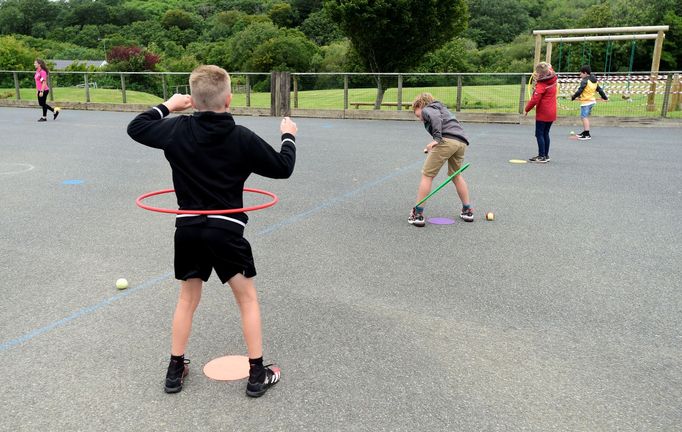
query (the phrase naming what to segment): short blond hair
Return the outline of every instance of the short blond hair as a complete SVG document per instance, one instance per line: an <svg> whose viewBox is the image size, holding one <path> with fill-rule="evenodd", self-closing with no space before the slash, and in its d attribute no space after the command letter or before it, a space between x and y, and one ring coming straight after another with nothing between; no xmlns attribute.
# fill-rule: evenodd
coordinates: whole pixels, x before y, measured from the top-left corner
<svg viewBox="0 0 682 432"><path fill-rule="evenodd" d="M435 101L434 97L429 93L421 93L421 94L417 96L414 100L412 104L412 111L416 111L416 109L418 109L422 108Z"/></svg>
<svg viewBox="0 0 682 432"><path fill-rule="evenodd" d="M218 111L224 109L227 96L231 94L231 87L230 76L224 69L214 65L201 65L194 69L190 75L189 82L192 99L195 105L198 110L214 110Z"/></svg>

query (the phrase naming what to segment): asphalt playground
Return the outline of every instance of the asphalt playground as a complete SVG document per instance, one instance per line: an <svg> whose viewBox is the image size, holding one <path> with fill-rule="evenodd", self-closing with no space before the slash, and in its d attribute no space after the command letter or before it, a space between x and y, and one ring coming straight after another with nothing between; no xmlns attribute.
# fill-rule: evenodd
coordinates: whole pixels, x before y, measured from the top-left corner
<svg viewBox="0 0 682 432"><path fill-rule="evenodd" d="M471 165L464 173L471 192L477 221L415 228L407 224L429 136L418 122L299 119L297 167L288 181L250 177L247 186L275 192L281 201L273 207L252 213L246 235L254 250L264 326L264 356L282 367L282 381L259 400L244 396L245 381L212 381L201 372L206 362L224 355L246 355L232 292L213 276L205 288L186 355L193 361L183 392L170 396L162 391L170 344L170 323L179 286L172 273L173 216L141 210L134 202L143 193L172 187L170 171L161 151L140 146L125 134L134 113L63 111L56 122L38 123L39 110L0 108L0 271L0 352L3 370L0 397L0 431L681 431L682 423L682 128L593 127L591 142L570 140L569 132L579 126L553 126L550 164L510 164L509 159L525 159L536 154L533 125L463 124L472 141L466 159ZM453 187L447 186L426 202L426 216L457 219L459 204ZM237 122L251 128L279 148L278 118L237 116ZM172 196L149 200L159 206L173 206ZM130 283L128 290L116 290L115 281L124 276ZM246 203L261 204L265 198L249 195ZM496 214L493 222L483 219L486 211ZM447 177L443 169L433 186Z"/></svg>

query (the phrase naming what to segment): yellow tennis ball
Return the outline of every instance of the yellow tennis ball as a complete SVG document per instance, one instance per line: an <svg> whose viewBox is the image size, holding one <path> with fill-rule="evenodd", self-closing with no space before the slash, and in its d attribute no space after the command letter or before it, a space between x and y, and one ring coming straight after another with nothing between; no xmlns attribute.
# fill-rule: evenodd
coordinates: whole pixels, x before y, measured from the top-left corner
<svg viewBox="0 0 682 432"><path fill-rule="evenodd" d="M575 131L570 131L570 135L575 135Z"/></svg>
<svg viewBox="0 0 682 432"><path fill-rule="evenodd" d="M119 278L116 282L116 288L120 290L126 289L129 286L128 283L127 279L123 278Z"/></svg>
<svg viewBox="0 0 682 432"><path fill-rule="evenodd" d="M488 212L487 214L486 212L486 220L491 221L495 220L494 219L494 214L492 212Z"/></svg>

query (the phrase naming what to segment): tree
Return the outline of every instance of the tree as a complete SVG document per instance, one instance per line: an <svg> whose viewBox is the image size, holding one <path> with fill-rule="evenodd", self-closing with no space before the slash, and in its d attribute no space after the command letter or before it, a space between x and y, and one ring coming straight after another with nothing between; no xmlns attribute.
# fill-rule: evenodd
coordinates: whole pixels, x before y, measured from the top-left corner
<svg viewBox="0 0 682 432"><path fill-rule="evenodd" d="M60 17L60 25L65 26L102 25L111 22L111 8L102 2L88 1L76 1L78 2L68 1L64 7L63 12Z"/></svg>
<svg viewBox="0 0 682 432"><path fill-rule="evenodd" d="M330 0L325 4L333 20L337 22L344 33L349 39L362 60L367 70L374 73L405 71L417 64L425 54L441 46L463 31L466 26L467 14L467 7L464 0L426 0L417 2L409 0ZM377 74L377 96L374 109L379 109L385 92L381 79Z"/></svg>
<svg viewBox="0 0 682 432"><path fill-rule="evenodd" d="M24 16L19 7L15 4L5 3L0 6L0 33L4 34L21 33L24 29L23 25L24 21Z"/></svg>
<svg viewBox="0 0 682 432"><path fill-rule="evenodd" d="M311 13L300 26L300 30L316 43L321 46L326 45L334 41L342 40L344 36L337 24L332 21L328 13L325 9L323 9L318 11Z"/></svg>
<svg viewBox="0 0 682 432"><path fill-rule="evenodd" d="M34 60L38 57L38 53L24 44L24 43L11 36L2 36L0 39L0 70L32 70Z"/></svg>
<svg viewBox="0 0 682 432"><path fill-rule="evenodd" d="M278 3L275 3L269 11L268 16L272 22L276 25L280 27L293 27L297 20L296 12L293 9L290 4L282 2Z"/></svg>
<svg viewBox="0 0 682 432"><path fill-rule="evenodd" d="M58 10L58 6L48 0L7 0L0 3L0 29L5 33L19 33L28 35L32 33L32 27L40 23L44 24L43 28L51 28L55 20Z"/></svg>
<svg viewBox="0 0 682 432"><path fill-rule="evenodd" d="M498 43L509 42L515 37L529 29L531 21L527 9L517 0L468 0L469 14L469 27L465 34L465 36L473 40L481 47Z"/></svg>
<svg viewBox="0 0 682 432"><path fill-rule="evenodd" d="M230 38L228 42L229 52L226 66L228 69L242 71L246 72L252 70L252 55L258 46L270 39L278 35L278 28L271 23L254 23Z"/></svg>
<svg viewBox="0 0 682 432"><path fill-rule="evenodd" d="M194 19L193 15L189 13L182 10L177 9L173 9L165 12L161 19L161 24L167 31L173 27L177 27L181 30L186 30L194 27Z"/></svg>
<svg viewBox="0 0 682 432"><path fill-rule="evenodd" d="M442 47L429 53L424 56L424 60L418 68L420 72L475 72L477 61L478 63L478 51L474 42L467 39L455 38L447 43Z"/></svg>
<svg viewBox="0 0 682 432"><path fill-rule="evenodd" d="M321 47L318 53L314 55L312 60L313 70L316 72L340 72L347 71L351 67L348 63L348 55L351 48L348 39L343 39L345 40L338 41L326 46Z"/></svg>
<svg viewBox="0 0 682 432"><path fill-rule="evenodd" d="M217 2L216 6L218 10L238 10L246 13L252 15L265 13L270 7L273 1L251 0L221 0Z"/></svg>
<svg viewBox="0 0 682 432"><path fill-rule="evenodd" d="M283 32L259 45L254 51L252 56L251 63L253 70L262 72L279 71L305 71L310 70L311 60L318 50L318 47L307 38L304 34L297 30L289 30Z"/></svg>

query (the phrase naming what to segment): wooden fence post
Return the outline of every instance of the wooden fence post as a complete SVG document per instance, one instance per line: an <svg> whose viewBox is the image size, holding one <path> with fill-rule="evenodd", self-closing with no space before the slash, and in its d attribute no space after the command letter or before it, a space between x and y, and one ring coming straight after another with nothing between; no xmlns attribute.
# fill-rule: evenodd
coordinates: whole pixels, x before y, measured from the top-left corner
<svg viewBox="0 0 682 432"><path fill-rule="evenodd" d="M402 110L402 97L403 83L402 74L399 74L398 77L397 98L397 110L400 111Z"/></svg>
<svg viewBox="0 0 682 432"><path fill-rule="evenodd" d="M89 103L90 101L89 83L88 80L87 73L84 73L84 87L86 99L86 102Z"/></svg>
<svg viewBox="0 0 682 432"><path fill-rule="evenodd" d="M277 108L279 105L279 92L277 91L279 82L279 76L278 72L271 72L271 84L270 88L271 98L270 115L274 117L278 117L279 115Z"/></svg>
<svg viewBox="0 0 682 432"><path fill-rule="evenodd" d="M343 109L346 110L348 109L349 97L348 98L349 86L349 79L347 74L344 74L344 92Z"/></svg>
<svg viewBox="0 0 682 432"><path fill-rule="evenodd" d="M15 90L16 100L21 100L20 89L19 81L17 72L13 72L14 83L15 85Z"/></svg>
<svg viewBox="0 0 682 432"><path fill-rule="evenodd" d="M280 96L280 112L279 116L289 116L291 113L291 103L290 99L291 97L290 93L291 89L291 72L280 72L280 84L279 88Z"/></svg>
<svg viewBox="0 0 682 432"><path fill-rule="evenodd" d="M461 110L461 106L462 86L462 79L461 75L457 75L457 86L456 107L456 112L460 112Z"/></svg>
<svg viewBox="0 0 682 432"><path fill-rule="evenodd" d="M298 108L298 77L295 75L292 76L293 80L294 102L294 108Z"/></svg>
<svg viewBox="0 0 682 432"><path fill-rule="evenodd" d="M663 118L667 117L668 110L673 79L672 75L669 74L667 78L662 106L661 115Z"/></svg>
<svg viewBox="0 0 682 432"><path fill-rule="evenodd" d="M54 101L54 88L52 78L51 79L52 74L48 74L48 86L50 90L49 93L49 98L51 102Z"/></svg>
<svg viewBox="0 0 682 432"><path fill-rule="evenodd" d="M271 116L277 117L290 115L291 110L290 103L291 73L287 72L271 72Z"/></svg>
<svg viewBox="0 0 682 432"><path fill-rule="evenodd" d="M251 95L250 76L248 75L246 75L246 101L245 103L246 107L250 107L251 105Z"/></svg>
<svg viewBox="0 0 682 432"><path fill-rule="evenodd" d="M671 90L670 102L668 108L668 112L677 111L682 108L682 99L680 93L682 90L682 83L681 78L679 74L673 74L673 82Z"/></svg>
<svg viewBox="0 0 682 432"><path fill-rule="evenodd" d="M162 78L162 82L163 100L165 101L168 99L167 94L167 87L166 78L165 74L162 73L161 78Z"/></svg>
<svg viewBox="0 0 682 432"><path fill-rule="evenodd" d="M126 90L125 82L125 78L124 74L121 73L120 76L121 83L122 99L122 103L127 103Z"/></svg>
<svg viewBox="0 0 682 432"><path fill-rule="evenodd" d="M525 108L525 100L526 84L526 80L524 75L521 75L521 87L519 99L519 114L524 114Z"/></svg>

